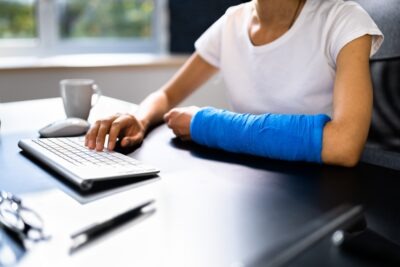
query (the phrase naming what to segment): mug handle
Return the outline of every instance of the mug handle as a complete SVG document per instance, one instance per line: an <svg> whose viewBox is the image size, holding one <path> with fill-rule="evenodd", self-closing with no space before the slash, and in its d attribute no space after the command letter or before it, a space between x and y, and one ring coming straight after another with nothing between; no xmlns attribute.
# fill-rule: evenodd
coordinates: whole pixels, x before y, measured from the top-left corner
<svg viewBox="0 0 400 267"><path fill-rule="evenodd" d="M95 99L94 103L92 103L91 107L93 107L97 104L99 100L102 95L102 93L99 86L97 84L93 84L92 89L93 87L94 94L96 94L96 101Z"/></svg>

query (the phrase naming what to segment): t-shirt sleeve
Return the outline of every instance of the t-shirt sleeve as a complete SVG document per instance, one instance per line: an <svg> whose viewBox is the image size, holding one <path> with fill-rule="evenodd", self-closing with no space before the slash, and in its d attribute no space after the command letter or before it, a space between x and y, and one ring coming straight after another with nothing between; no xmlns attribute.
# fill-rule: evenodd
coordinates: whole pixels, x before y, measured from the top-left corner
<svg viewBox="0 0 400 267"><path fill-rule="evenodd" d="M220 67L221 47L222 31L226 15L224 15L219 19L212 25L196 40L195 45L196 52L204 59L209 63L214 66L218 68Z"/></svg>
<svg viewBox="0 0 400 267"><path fill-rule="evenodd" d="M370 55L372 57L379 49L383 41L383 34L369 15L359 4L352 2L347 2L341 9L337 11L337 15L332 25L330 37L330 47L329 51L333 61L335 62L339 53L344 46L354 40L362 36L367 34L372 36L372 43Z"/></svg>

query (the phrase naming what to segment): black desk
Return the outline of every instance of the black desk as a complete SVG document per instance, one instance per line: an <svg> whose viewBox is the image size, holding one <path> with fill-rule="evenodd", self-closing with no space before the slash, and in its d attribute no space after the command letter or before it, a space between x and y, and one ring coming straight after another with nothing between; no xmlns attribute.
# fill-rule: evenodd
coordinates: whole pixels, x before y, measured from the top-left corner
<svg viewBox="0 0 400 267"><path fill-rule="evenodd" d="M43 217L50 232L56 237L69 234L85 225L151 198L157 200L157 210L154 215L139 223L122 228L74 255L63 258L70 266L107 266L114 264L121 266L244 266L239 264L268 249L272 249L279 241L289 237L309 222L341 203L363 204L366 209L366 216L370 228L395 241L400 242L400 203L398 193L400 186L400 172L364 164L352 169L310 164L284 162L232 154L201 147L191 143L184 143L177 140L165 125L155 128L148 136L143 145L129 155L138 159L147 162L161 169L159 177L139 181L131 180L98 186L93 192L83 193L67 183L59 176L34 163L19 151L17 143L20 138L37 138L37 130L42 126L64 116L60 99L40 100L1 104L0 113L2 124L0 135L0 188L20 195L27 205L35 208ZM291 266L381 266L338 251L327 238L296 260ZM90 120L120 111L124 112L134 108L132 104L104 97L92 112ZM52 247L66 254L66 247L53 241Z"/></svg>

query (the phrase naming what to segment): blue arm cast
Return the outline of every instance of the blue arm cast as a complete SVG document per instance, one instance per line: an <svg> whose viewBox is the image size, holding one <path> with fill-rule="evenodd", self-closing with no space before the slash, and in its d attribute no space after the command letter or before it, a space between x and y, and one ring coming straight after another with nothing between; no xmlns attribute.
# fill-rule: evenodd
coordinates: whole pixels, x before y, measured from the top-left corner
<svg viewBox="0 0 400 267"><path fill-rule="evenodd" d="M200 144L210 147L217 148L232 152L243 153L277 159L293 161L304 161L322 163L321 157L323 130L325 124L331 119L325 114L312 115L263 114L263 115L240 114L213 108L203 108L195 114L191 122L190 128L192 140Z"/></svg>

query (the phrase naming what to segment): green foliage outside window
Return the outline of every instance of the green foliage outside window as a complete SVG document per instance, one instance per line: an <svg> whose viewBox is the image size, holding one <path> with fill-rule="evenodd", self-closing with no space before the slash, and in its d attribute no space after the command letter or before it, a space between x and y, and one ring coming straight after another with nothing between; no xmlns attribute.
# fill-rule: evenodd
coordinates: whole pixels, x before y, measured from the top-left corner
<svg viewBox="0 0 400 267"><path fill-rule="evenodd" d="M34 6L33 1L27 0L0 0L0 39L31 38L35 38L37 34L36 33L35 7Z"/></svg>
<svg viewBox="0 0 400 267"><path fill-rule="evenodd" d="M154 8L154 0L59 0L57 3L59 18L59 29L61 38L133 38L131 37L144 38L151 37L152 33L152 24ZM0 0L0 39L31 38L37 37L36 12L35 0ZM47 23L56 23L50 21Z"/></svg>
<svg viewBox="0 0 400 267"><path fill-rule="evenodd" d="M85 38L90 37L94 38L98 37L123 38L130 38L134 37L143 38L150 37L152 33L152 18L154 7L154 0L116 0L112 1L98 0L68 0L61 6L60 27L60 33L62 38Z"/></svg>

